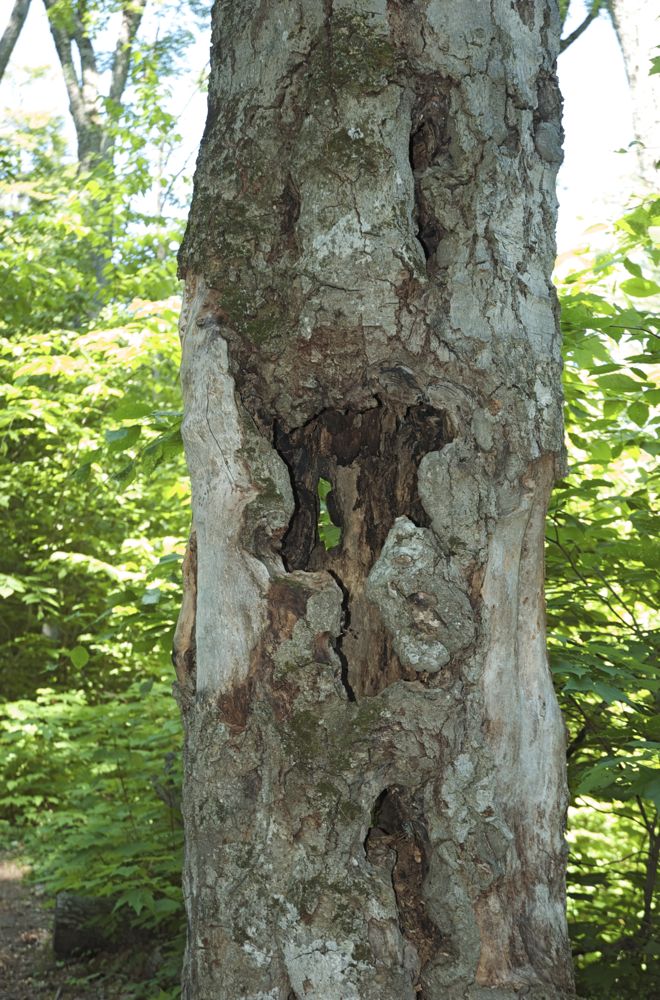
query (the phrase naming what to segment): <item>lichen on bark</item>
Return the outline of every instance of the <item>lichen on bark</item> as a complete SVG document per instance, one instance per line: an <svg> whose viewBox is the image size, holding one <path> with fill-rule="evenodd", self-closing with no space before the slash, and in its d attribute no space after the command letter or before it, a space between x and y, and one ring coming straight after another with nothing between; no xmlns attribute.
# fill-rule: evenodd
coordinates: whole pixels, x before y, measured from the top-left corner
<svg viewBox="0 0 660 1000"><path fill-rule="evenodd" d="M564 914L564 737L544 653L542 583L543 516L552 479L562 468L560 356L551 272L560 104L553 72L559 25L552 4L434 0L233 0L215 5L208 122L198 161L189 226L179 260L187 291L182 319L185 446L191 473L197 558L194 631L187 599L180 631L195 659L178 654L180 696L186 732L184 811L187 844L184 880L189 929L183 996L237 1000L567 997L573 991ZM327 552L317 531L319 479L329 481L342 542Z"/></svg>

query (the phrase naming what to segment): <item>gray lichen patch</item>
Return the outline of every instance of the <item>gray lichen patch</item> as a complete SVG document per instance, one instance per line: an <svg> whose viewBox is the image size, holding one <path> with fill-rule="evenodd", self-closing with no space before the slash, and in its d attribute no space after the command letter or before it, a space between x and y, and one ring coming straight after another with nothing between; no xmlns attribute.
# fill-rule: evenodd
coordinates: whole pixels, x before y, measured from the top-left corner
<svg viewBox="0 0 660 1000"><path fill-rule="evenodd" d="M337 101L345 95L354 93L361 97L366 93L382 91L397 68L397 54L390 38L385 18L369 16L370 12L356 10L354 3L347 9L337 4L324 24L324 46L320 46L315 50L318 60L319 70L315 75L324 80Z"/></svg>
<svg viewBox="0 0 660 1000"><path fill-rule="evenodd" d="M487 539L487 526L494 513L492 492L480 455L464 442L455 441L440 452L430 452L421 460L418 475L418 489L423 506L431 520L431 525L439 547L445 555L451 555L456 566L467 566L473 560L484 556Z"/></svg>
<svg viewBox="0 0 660 1000"><path fill-rule="evenodd" d="M258 429L249 414L243 408L242 413L243 433L240 456L249 470L256 488L255 493L244 509L242 534L246 548L258 555L276 571L281 568L281 559L276 554L278 544L288 525L294 510L294 499L289 476L285 463Z"/></svg>
<svg viewBox="0 0 660 1000"><path fill-rule="evenodd" d="M368 577L366 589L367 596L377 605L383 620L392 635L394 647L401 661L418 672L436 673L449 663L452 656L468 648L475 639L474 613L466 593L449 577L448 566L430 531L416 526L407 517L399 517L390 531L381 552Z"/></svg>

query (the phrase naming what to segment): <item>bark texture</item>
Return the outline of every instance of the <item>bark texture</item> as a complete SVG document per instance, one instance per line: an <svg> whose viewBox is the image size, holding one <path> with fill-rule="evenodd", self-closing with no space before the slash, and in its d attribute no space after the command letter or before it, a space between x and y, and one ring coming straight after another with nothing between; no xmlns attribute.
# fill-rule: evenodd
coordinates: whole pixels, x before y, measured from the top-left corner
<svg viewBox="0 0 660 1000"><path fill-rule="evenodd" d="M660 38L660 16L656 5L648 0L609 0L609 9L622 52L631 94L634 132L638 144L637 151L640 173L644 181L655 188L658 184L658 163L660 159L660 75L650 75L652 59L659 54Z"/></svg>
<svg viewBox="0 0 660 1000"><path fill-rule="evenodd" d="M194 548L185 566L188 585L175 655L186 738L184 808L187 836L184 884L189 924L183 996L197 1000L391 1000L570 996L573 987L564 913L564 732L551 683L544 646L543 529L547 496L563 461L557 313L550 277L554 254L555 176L561 156L560 103L554 71L560 23L553 4L540 0L368 0L225 0L215 5L208 122L199 158L190 221L179 263L186 287L182 324L185 445L193 484ZM326 553L317 532L319 478L330 480L341 544Z"/></svg>

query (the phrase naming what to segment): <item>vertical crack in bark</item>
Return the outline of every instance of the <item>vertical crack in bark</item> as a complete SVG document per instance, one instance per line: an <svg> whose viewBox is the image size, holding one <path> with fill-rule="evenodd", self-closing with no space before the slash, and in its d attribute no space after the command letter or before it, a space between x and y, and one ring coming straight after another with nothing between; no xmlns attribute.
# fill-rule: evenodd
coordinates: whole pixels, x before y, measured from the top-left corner
<svg viewBox="0 0 660 1000"><path fill-rule="evenodd" d="M330 571L341 591L343 596L342 603L342 630L341 635L333 642L333 649L340 661L341 665L341 681L347 695L349 701L356 703L357 699L349 678L349 662L343 647L342 642L343 638L350 626L350 619L351 615L350 604L350 596L348 591L339 577L335 572Z"/></svg>
<svg viewBox="0 0 660 1000"><path fill-rule="evenodd" d="M429 274L433 271L436 253L446 233L434 212L425 181L429 172L438 165L448 149L449 142L446 129L448 110L448 97L441 91L442 81L436 81L436 86L418 103L413 115L409 148L409 158L414 180L414 219L416 226L416 237L423 251Z"/></svg>
<svg viewBox="0 0 660 1000"><path fill-rule="evenodd" d="M415 807L414 799L409 790L396 786L391 786L383 790L376 800L372 813L372 823L364 842L367 859L373 866L390 868L400 928L404 938L414 948L417 958L417 973L414 984L416 995L423 998L419 981L425 966L437 953L443 939L442 933L428 914L423 892L424 881L428 873L428 834L421 810Z"/></svg>
<svg viewBox="0 0 660 1000"><path fill-rule="evenodd" d="M182 603L173 640L172 658L181 694L193 692L195 685L196 663L195 633L196 629L197 580L197 545L196 534L193 529L190 535L182 565L182 578L183 590Z"/></svg>
<svg viewBox="0 0 660 1000"><path fill-rule="evenodd" d="M325 44L324 46L326 63L326 71L332 105L335 117L337 117L337 98L334 77L334 64L335 66L333 31L332 23L334 14L334 0L323 0L323 32Z"/></svg>
<svg viewBox="0 0 660 1000"><path fill-rule="evenodd" d="M428 519L417 492L417 468L425 453L440 450L450 437L444 413L423 402L410 406L374 397L372 406L366 409L324 410L302 426L289 431L278 425L275 434L275 447L289 468L296 509L282 543L282 555L286 570L330 571L344 593L344 631L335 648L342 662L342 680L350 700L375 694L398 679L419 679L409 668L403 667L393 649L391 639L377 612L365 594L366 580L396 518L404 515L419 526L428 526ZM318 531L319 508L318 483L321 478L331 481L335 514L342 527L340 544L326 551Z"/></svg>
<svg viewBox="0 0 660 1000"><path fill-rule="evenodd" d="M296 253L298 249L298 242L297 223L299 218L301 205L299 189L291 173L288 173L279 201L280 226L279 239L274 242L267 256L268 263L274 263L285 253Z"/></svg>

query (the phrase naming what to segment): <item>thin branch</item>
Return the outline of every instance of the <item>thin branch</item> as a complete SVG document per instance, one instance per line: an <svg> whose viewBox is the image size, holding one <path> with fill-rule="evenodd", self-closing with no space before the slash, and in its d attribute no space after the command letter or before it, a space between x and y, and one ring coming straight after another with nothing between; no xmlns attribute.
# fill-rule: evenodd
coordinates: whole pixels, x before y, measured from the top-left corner
<svg viewBox="0 0 660 1000"><path fill-rule="evenodd" d="M632 331L632 330L636 331L643 332L657 339L660 339L660 335L654 331L646 327L640 326L630 326L615 324L610 324L610 329L620 329Z"/></svg>
<svg viewBox="0 0 660 1000"><path fill-rule="evenodd" d="M648 817L641 798L640 796L636 796L636 801L643 819L644 825L650 836L654 836L655 830L655 821L651 822Z"/></svg>
<svg viewBox="0 0 660 1000"><path fill-rule="evenodd" d="M602 0L597 1L591 11L580 25L568 36L560 41L560 54L566 50L572 43L576 41L596 18L600 12L602 4Z"/></svg>
<svg viewBox="0 0 660 1000"><path fill-rule="evenodd" d="M601 870L603 867L603 863L600 859L592 861L585 859L577 859L571 856L569 859L571 864L579 868L596 869ZM607 861L607 866L620 864L623 862L643 856L645 852L643 848L629 853L621 857ZM629 878L631 874L630 872L614 872L624 878Z"/></svg>
<svg viewBox="0 0 660 1000"><path fill-rule="evenodd" d="M598 591L588 578L584 576L578 567L570 552L569 553L557 538L548 537L548 541L555 545L568 561L576 576L585 586L589 592L595 594L624 626L635 633L639 633L639 629L633 617L632 622L628 622L612 604L610 600ZM623 603L618 595L614 592L615 596L622 604L626 612L630 614L629 610ZM556 532L558 537L558 526L555 521Z"/></svg>
<svg viewBox="0 0 660 1000"><path fill-rule="evenodd" d="M634 613L626 602L600 570L594 567L594 572L613 596L621 605L624 610L630 617L632 624L632 628L638 635L641 630Z"/></svg>
<svg viewBox="0 0 660 1000"><path fill-rule="evenodd" d="M128 76L132 44L139 28L146 4L146 0L136 0L128 4L122 13L122 20L119 35L113 56L109 97L111 101L117 102L121 100Z"/></svg>
<svg viewBox="0 0 660 1000"><path fill-rule="evenodd" d="M584 743L588 733L588 727L584 724L575 737L568 745L566 751L566 756L568 760Z"/></svg>
<svg viewBox="0 0 660 1000"><path fill-rule="evenodd" d="M27 16L30 4L30 0L15 0L14 6L10 15L9 22L0 40L0 81L3 76Z"/></svg>
<svg viewBox="0 0 660 1000"><path fill-rule="evenodd" d="M162 195L159 192L158 199L158 209L160 213L163 213L169 200L175 183L188 167L189 164L194 154L192 152L187 156L183 165L172 177L167 187Z"/></svg>
<svg viewBox="0 0 660 1000"><path fill-rule="evenodd" d="M72 36L76 43L80 56L83 79L84 80L86 73L98 75L97 71L96 58L91 40L86 30L84 19L84 13L73 8L73 18L75 29Z"/></svg>

